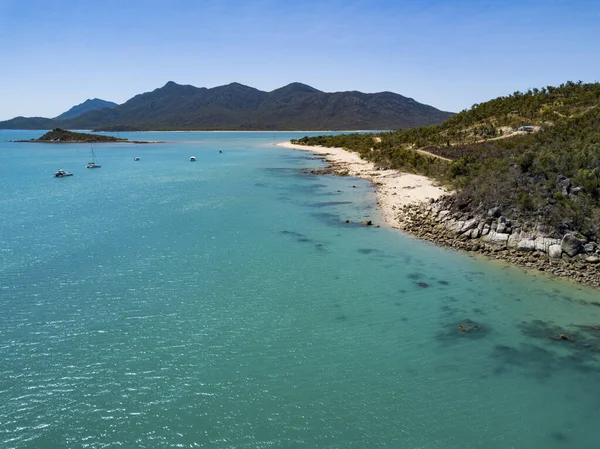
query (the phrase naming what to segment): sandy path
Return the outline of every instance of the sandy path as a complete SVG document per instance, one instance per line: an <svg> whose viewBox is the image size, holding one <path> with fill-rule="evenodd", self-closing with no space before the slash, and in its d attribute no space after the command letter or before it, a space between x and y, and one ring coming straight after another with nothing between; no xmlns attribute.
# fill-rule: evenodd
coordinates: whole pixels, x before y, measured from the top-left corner
<svg viewBox="0 0 600 449"><path fill-rule="evenodd" d="M399 214L399 208L407 204L427 201L431 199L436 199L449 192L438 186L429 178L419 175L399 172L395 170L379 170L371 163L360 158L358 154L339 148L329 148L325 147L296 145L286 142L276 144L282 147L312 152L326 157L334 173L343 174L368 180L376 186L377 192L377 204L381 209L387 225L397 228L400 227Z"/></svg>

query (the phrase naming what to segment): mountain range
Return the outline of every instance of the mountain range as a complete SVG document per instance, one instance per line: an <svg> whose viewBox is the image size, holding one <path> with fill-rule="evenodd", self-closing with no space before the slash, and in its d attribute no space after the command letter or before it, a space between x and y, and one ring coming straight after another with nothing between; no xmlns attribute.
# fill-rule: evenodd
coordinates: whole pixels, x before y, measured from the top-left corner
<svg viewBox="0 0 600 449"><path fill-rule="evenodd" d="M137 95L121 105L97 99L87 101L52 119L40 117L17 117L0 123L0 129L90 129L98 131L139 130L320 130L399 129L438 124L454 115L392 92L366 93L355 91L327 93L301 83L293 83L270 92L266 92L237 83L211 88L200 88L189 85L181 85L171 81L160 88Z"/></svg>
<svg viewBox="0 0 600 449"><path fill-rule="evenodd" d="M89 99L82 103L73 107L67 111L54 118L54 120L63 120L75 118L80 116L87 112L101 110L106 108L110 109L119 105L113 102L103 100L96 98L93 99Z"/></svg>

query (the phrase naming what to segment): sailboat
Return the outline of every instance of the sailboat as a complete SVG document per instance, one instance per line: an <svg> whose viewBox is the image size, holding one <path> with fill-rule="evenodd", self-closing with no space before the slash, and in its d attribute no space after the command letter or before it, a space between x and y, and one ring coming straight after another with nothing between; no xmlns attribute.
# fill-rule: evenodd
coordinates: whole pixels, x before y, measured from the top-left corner
<svg viewBox="0 0 600 449"><path fill-rule="evenodd" d="M86 166L86 168L99 168L102 166L98 164L97 158L93 149L92 147L91 151L92 157L92 162L88 162Z"/></svg>

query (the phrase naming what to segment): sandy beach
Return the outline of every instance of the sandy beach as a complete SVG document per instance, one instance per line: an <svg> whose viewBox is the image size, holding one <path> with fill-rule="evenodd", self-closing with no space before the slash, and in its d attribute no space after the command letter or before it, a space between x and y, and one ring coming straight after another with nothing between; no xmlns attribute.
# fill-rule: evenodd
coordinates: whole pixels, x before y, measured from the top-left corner
<svg viewBox="0 0 600 449"><path fill-rule="evenodd" d="M373 183L377 191L377 205L381 210L387 225L396 228L401 228L398 210L405 205L415 203L425 202L431 199L436 199L449 192L428 178L420 175L405 173L394 170L384 170L378 169L371 163L360 158L358 154L339 148L334 148L315 146L294 145L289 142L277 143L277 146L311 152L316 154L323 155L329 163L333 172L364 179Z"/></svg>

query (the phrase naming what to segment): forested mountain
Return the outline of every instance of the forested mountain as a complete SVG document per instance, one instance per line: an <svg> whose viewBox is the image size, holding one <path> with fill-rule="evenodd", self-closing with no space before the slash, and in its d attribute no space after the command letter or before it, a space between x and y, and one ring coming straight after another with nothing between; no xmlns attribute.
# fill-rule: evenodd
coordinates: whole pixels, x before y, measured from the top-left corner
<svg viewBox="0 0 600 449"><path fill-rule="evenodd" d="M111 109L119 105L113 102L103 100L96 98L92 99L88 99L84 102L78 105L74 106L67 111L54 118L56 120L62 120L71 119L82 115L87 112L105 109L106 108Z"/></svg>
<svg viewBox="0 0 600 449"><path fill-rule="evenodd" d="M363 158L373 161L379 166L424 174L434 178L456 190L456 204L466 211L482 211L499 206L508 216L551 226L559 236L571 231L578 232L590 239L600 239L600 83L589 84L568 82L558 87L548 87L502 97L476 105L452 117L440 125L379 134L352 134L298 139L297 143L311 145L340 146L359 152ZM531 125L535 132L518 132L518 126ZM428 156L427 152L443 158Z"/></svg>
<svg viewBox="0 0 600 449"><path fill-rule="evenodd" d="M168 82L165 86L136 96L124 103L113 108L87 112L77 117L66 119L28 119L20 117L0 123L0 128L22 129L55 128L110 130L298 130L314 129L331 130L356 129L395 129L440 123L453 114L417 102L413 99L389 92L369 94L354 91L346 92L326 93L300 83L294 83L270 92L264 92L238 83L234 83L209 89Z"/></svg>

